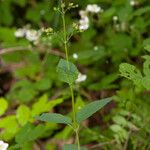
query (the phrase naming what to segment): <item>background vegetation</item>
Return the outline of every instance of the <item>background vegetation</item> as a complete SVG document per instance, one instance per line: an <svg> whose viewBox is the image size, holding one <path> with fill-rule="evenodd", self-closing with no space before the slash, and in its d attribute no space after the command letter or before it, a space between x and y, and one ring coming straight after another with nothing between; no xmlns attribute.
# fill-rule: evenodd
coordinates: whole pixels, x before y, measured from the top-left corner
<svg viewBox="0 0 150 150"><path fill-rule="evenodd" d="M72 22L78 22L80 18L79 11L85 9L87 5L92 3L99 5L104 11L96 15L91 15L89 29L81 33L75 35L70 39L69 48L70 59L77 65L81 73L87 76L86 81L76 84L75 91L76 105L76 109L82 108L87 103L92 100L113 96L113 101L100 111L83 123L80 133L81 144L85 146L89 149L120 150L150 150L150 54L150 31L150 0L138 0L134 1L124 0L77 0L72 2L80 6L72 10L66 15L67 27L71 30ZM74 141L74 136L71 128L49 123L40 123L33 117L44 112L55 112L70 115L71 104L70 103L71 97L68 91L68 87L58 80L58 76L55 69L60 57L64 57L63 45L60 41L61 33L57 30L62 28L62 23L59 14L52 9L59 5L60 1L48 0L0 0L0 97L0 139L9 143L9 149L34 150L59 150L65 142L70 143ZM57 32L57 35L42 35L38 42L32 42L25 38L17 38L15 35L16 29L25 28L38 30L50 27ZM78 59L73 58L73 54L78 54Z"/></svg>

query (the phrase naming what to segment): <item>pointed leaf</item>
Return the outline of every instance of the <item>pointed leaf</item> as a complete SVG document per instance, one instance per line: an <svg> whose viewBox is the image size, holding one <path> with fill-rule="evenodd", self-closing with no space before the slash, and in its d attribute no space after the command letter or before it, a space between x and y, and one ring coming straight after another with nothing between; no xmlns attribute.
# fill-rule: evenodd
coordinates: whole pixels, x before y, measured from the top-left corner
<svg viewBox="0 0 150 150"><path fill-rule="evenodd" d="M65 61L67 60L61 59L58 64L57 69L57 70L60 80L69 84L72 84L78 77L78 72L79 74L78 70L74 64L70 62Z"/></svg>
<svg viewBox="0 0 150 150"><path fill-rule="evenodd" d="M68 144L70 145L66 144L63 146L63 150L78 150L78 146L74 144ZM83 150L87 150L88 149L82 147L79 149Z"/></svg>
<svg viewBox="0 0 150 150"><path fill-rule="evenodd" d="M8 103L5 99L1 97L0 100L0 116L4 114L8 107Z"/></svg>
<svg viewBox="0 0 150 150"><path fill-rule="evenodd" d="M72 124L72 122L70 118L62 115L61 114L53 113L45 113L40 116L36 117L36 119L43 121L55 123L70 124Z"/></svg>
<svg viewBox="0 0 150 150"><path fill-rule="evenodd" d="M110 97L111 98L107 98L100 100L95 101L88 104L84 107L82 107L84 108L80 110L77 114L77 122L79 123L93 115L94 113L102 108L113 99Z"/></svg>
<svg viewBox="0 0 150 150"><path fill-rule="evenodd" d="M30 120L30 117L31 113L29 107L28 107L25 105L20 105L18 108L16 114L17 112L16 116L17 120L18 120L19 124L23 126L24 125Z"/></svg>

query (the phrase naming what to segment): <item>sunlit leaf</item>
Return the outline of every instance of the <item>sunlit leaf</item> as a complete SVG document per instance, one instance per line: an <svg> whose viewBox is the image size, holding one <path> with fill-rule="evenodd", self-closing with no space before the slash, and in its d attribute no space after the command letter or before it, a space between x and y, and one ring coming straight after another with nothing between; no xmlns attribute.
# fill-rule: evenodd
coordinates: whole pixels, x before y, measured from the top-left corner
<svg viewBox="0 0 150 150"><path fill-rule="evenodd" d="M35 103L33 104L32 108L32 112L31 112L33 117L37 115L41 115L39 114L50 111L52 108L59 104L63 102L63 99L61 98L49 101L48 98L48 96L47 95L43 95L43 96L39 98L39 100Z"/></svg>
<svg viewBox="0 0 150 150"><path fill-rule="evenodd" d="M0 116L4 114L8 107L8 103L4 98L0 98Z"/></svg>
<svg viewBox="0 0 150 150"><path fill-rule="evenodd" d="M11 115L4 118L1 118L0 121L0 129L4 129L3 130L0 134L0 139L7 140L5 141L10 140L13 138L14 138L14 137L19 129L19 126L15 115Z"/></svg>
<svg viewBox="0 0 150 150"><path fill-rule="evenodd" d="M18 120L18 121L21 125L25 125L29 120L30 119L30 115L31 115L29 107L28 107L25 105L20 105L18 109L17 108L17 112L16 116Z"/></svg>

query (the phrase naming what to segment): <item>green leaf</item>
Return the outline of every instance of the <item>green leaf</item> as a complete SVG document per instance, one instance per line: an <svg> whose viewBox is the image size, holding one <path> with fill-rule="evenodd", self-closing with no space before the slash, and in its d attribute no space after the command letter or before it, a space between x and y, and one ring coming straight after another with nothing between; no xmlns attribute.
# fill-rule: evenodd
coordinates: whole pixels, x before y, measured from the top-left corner
<svg viewBox="0 0 150 150"><path fill-rule="evenodd" d="M49 101L48 98L48 97L46 94L41 97L39 99L36 103L33 104L32 108L32 112L31 112L33 117L41 114L42 113L50 111L52 108L59 104L63 102L63 99L61 98Z"/></svg>
<svg viewBox="0 0 150 150"><path fill-rule="evenodd" d="M70 145L66 144L63 146L63 150L77 150L78 149L77 145L71 144Z"/></svg>
<svg viewBox="0 0 150 150"><path fill-rule="evenodd" d="M67 139L71 138L73 131L71 127L69 126L65 126L65 128L61 131L56 134L54 138L60 140L69 140Z"/></svg>
<svg viewBox="0 0 150 150"><path fill-rule="evenodd" d="M127 78L128 79L132 80L134 83L135 84L139 86L140 85L142 85L142 75L140 71L134 66L127 63L122 63L121 65L120 63L119 70L121 72L121 76L123 76Z"/></svg>
<svg viewBox="0 0 150 150"><path fill-rule="evenodd" d="M117 115L112 118L112 119L115 123L123 126L127 126L128 125L128 121L125 119L126 118L120 115Z"/></svg>
<svg viewBox="0 0 150 150"><path fill-rule="evenodd" d="M29 121L30 117L30 111L29 107L28 107L25 105L20 105L18 109L17 108L17 113L16 117L17 117L19 123L23 126L24 125Z"/></svg>
<svg viewBox="0 0 150 150"><path fill-rule="evenodd" d="M143 65L143 71L145 75L145 76L150 77L150 56L147 55L142 57L146 60L145 61Z"/></svg>
<svg viewBox="0 0 150 150"><path fill-rule="evenodd" d="M57 69L57 70L60 80L69 84L72 84L78 77L78 72L79 74L78 70L74 64L70 62L65 61L67 60L61 59L58 64Z"/></svg>
<svg viewBox="0 0 150 150"><path fill-rule="evenodd" d="M2 129L2 132L0 134L0 139L6 140L7 141L13 139L16 134L19 128L19 126L15 115L10 115L4 118L1 118L0 121L0 129Z"/></svg>
<svg viewBox="0 0 150 150"><path fill-rule="evenodd" d="M40 116L36 117L36 119L43 121L55 123L70 124L72 124L72 122L70 118L62 115L61 114L53 113L45 113Z"/></svg>
<svg viewBox="0 0 150 150"><path fill-rule="evenodd" d="M35 126L30 123L28 123L22 128L21 129L17 134L15 140L18 144L22 144L26 143L30 141L33 141L40 137L45 131L45 129L44 131L45 127L46 126L42 125Z"/></svg>
<svg viewBox="0 0 150 150"><path fill-rule="evenodd" d="M78 150L78 146L74 144L68 144L70 145L66 144L63 146L63 150ZM87 150L87 149L82 147L81 150Z"/></svg>
<svg viewBox="0 0 150 150"><path fill-rule="evenodd" d="M51 85L51 80L48 78L46 77L40 80L35 83L35 87L36 89L41 91L46 90L50 88L52 84Z"/></svg>
<svg viewBox="0 0 150 150"><path fill-rule="evenodd" d="M146 49L149 53L150 51L150 45L147 45L143 48Z"/></svg>
<svg viewBox="0 0 150 150"><path fill-rule="evenodd" d="M27 0L20 0L18 1L14 0L15 3L22 7L26 7L25 6L27 2Z"/></svg>
<svg viewBox="0 0 150 150"><path fill-rule="evenodd" d="M144 77L143 78L142 83L144 87L148 90L150 90L150 77L148 76Z"/></svg>
<svg viewBox="0 0 150 150"><path fill-rule="evenodd" d="M84 107L82 107L84 108L80 110L77 114L77 122L79 123L93 115L93 114L102 108L108 103L112 100L111 96L110 98L107 98L100 100L95 101L88 104Z"/></svg>
<svg viewBox="0 0 150 150"><path fill-rule="evenodd" d="M8 103L4 98L0 98L0 116L4 114L8 107Z"/></svg>
<svg viewBox="0 0 150 150"><path fill-rule="evenodd" d="M114 124L110 126L110 128L115 134L114 133L115 138L116 136L122 140L126 139L128 135L128 133L124 128L117 124Z"/></svg>

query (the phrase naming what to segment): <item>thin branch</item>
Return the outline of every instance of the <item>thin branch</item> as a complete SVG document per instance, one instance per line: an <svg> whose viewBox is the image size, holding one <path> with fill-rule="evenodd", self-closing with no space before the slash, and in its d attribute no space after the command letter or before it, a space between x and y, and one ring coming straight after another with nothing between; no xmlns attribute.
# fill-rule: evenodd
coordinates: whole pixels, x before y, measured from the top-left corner
<svg viewBox="0 0 150 150"><path fill-rule="evenodd" d="M2 55L13 52L18 51L31 51L36 50L36 48L30 47L12 47L8 48L0 49L0 55ZM65 54L59 51L54 50L50 49L49 51L48 49L48 53L58 56L65 57ZM40 50L42 49L37 48Z"/></svg>
<svg viewBox="0 0 150 150"><path fill-rule="evenodd" d="M28 51L32 51L32 48L30 47L12 47L8 48L0 49L0 55L1 55L12 52L17 51L25 51L23 50Z"/></svg>
<svg viewBox="0 0 150 150"><path fill-rule="evenodd" d="M91 150L95 148L100 148L105 145L112 144L116 142L116 140L112 140L112 141L100 143L90 147L89 150Z"/></svg>

